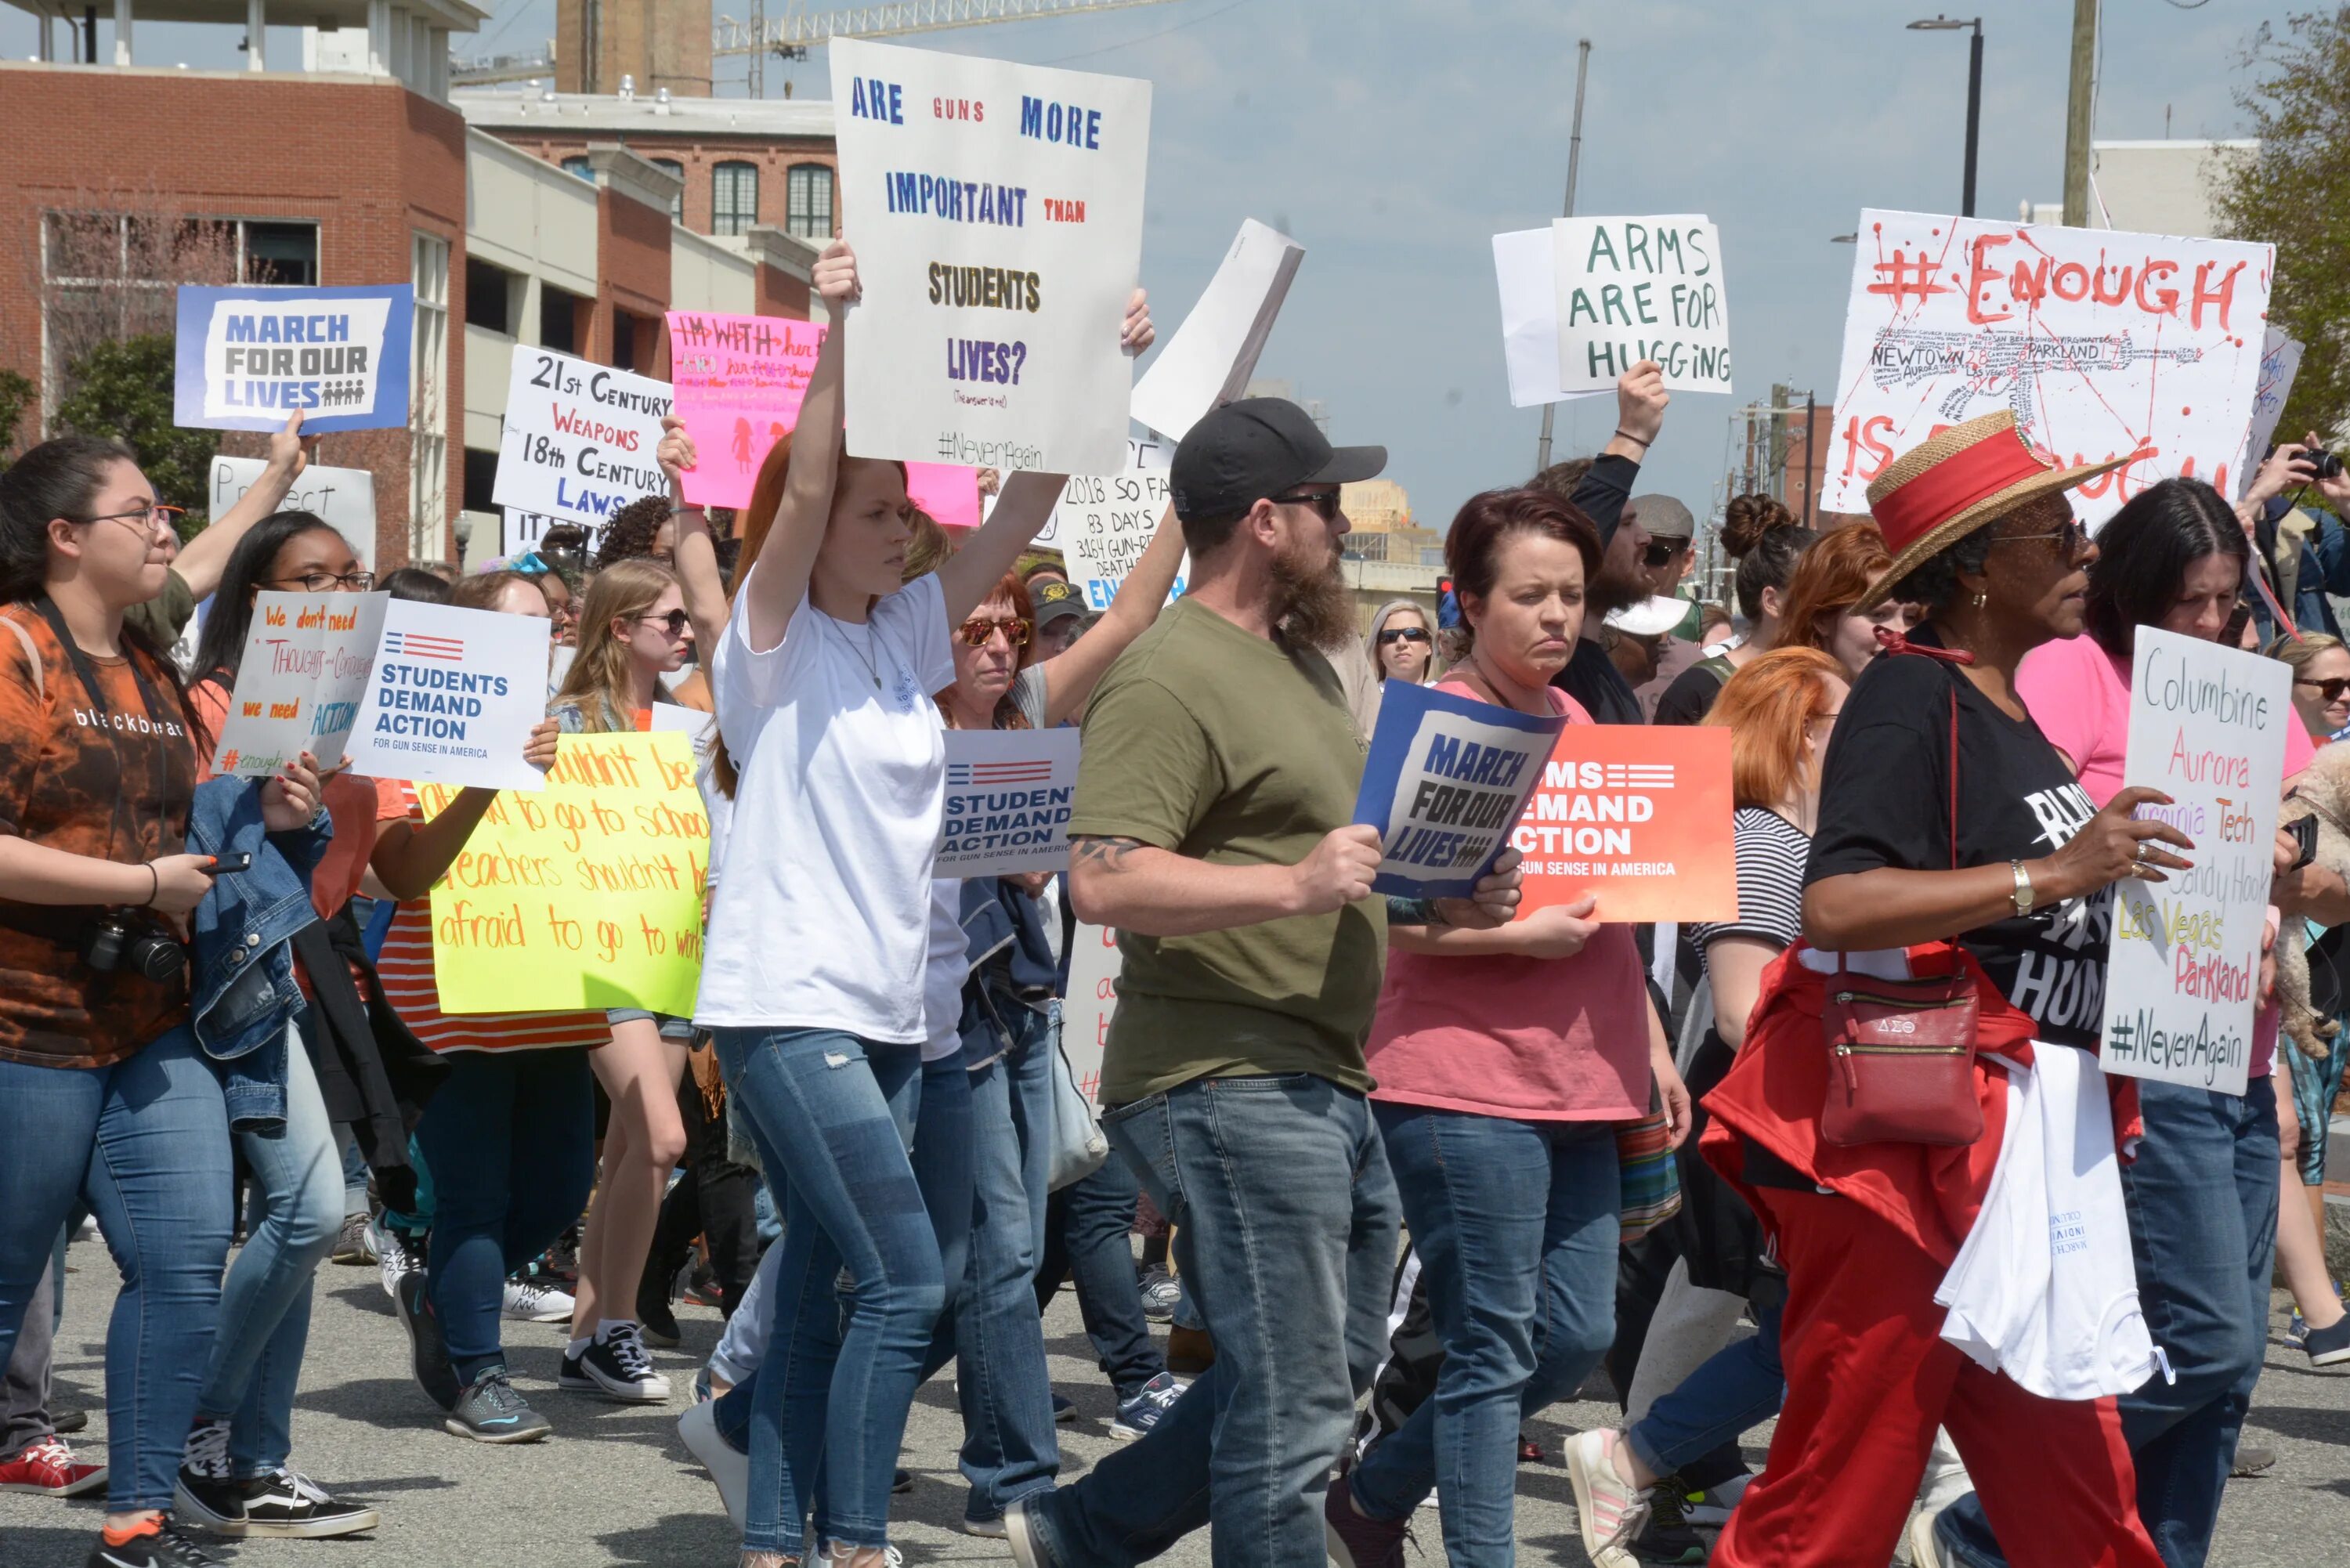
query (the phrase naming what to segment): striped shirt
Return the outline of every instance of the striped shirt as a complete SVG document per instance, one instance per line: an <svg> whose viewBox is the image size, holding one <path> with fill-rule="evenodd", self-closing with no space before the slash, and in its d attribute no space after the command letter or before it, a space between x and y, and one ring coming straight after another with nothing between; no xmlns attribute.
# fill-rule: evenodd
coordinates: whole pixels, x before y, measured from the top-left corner
<svg viewBox="0 0 2350 1568"><path fill-rule="evenodd" d="M1736 810L1734 823L1738 913L1731 920L1693 924L1688 937L1701 954L1715 939L1736 936L1764 940L1783 949L1792 945L1800 934L1802 893L1811 841L1809 836L1773 811L1748 805Z"/></svg>

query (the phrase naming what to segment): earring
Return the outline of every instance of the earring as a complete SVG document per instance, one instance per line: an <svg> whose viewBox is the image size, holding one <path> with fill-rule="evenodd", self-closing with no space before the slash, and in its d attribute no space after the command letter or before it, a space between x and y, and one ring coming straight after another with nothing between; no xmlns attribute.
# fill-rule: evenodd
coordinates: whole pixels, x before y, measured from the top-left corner
<svg viewBox="0 0 2350 1568"><path fill-rule="evenodd" d="M1987 591L1979 591L1973 596L1972 607L1979 610L1985 607L1987 600Z"/></svg>

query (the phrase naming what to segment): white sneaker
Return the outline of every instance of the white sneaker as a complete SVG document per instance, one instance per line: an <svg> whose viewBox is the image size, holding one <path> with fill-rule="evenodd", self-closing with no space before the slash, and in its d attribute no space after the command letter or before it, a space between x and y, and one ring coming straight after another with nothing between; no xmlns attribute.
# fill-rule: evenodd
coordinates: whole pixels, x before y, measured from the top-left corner
<svg viewBox="0 0 2350 1568"><path fill-rule="evenodd" d="M535 1279L522 1280L508 1279L504 1283L502 1315L508 1320L544 1324L570 1322L577 1303L572 1294Z"/></svg>
<svg viewBox="0 0 2350 1568"><path fill-rule="evenodd" d="M1577 1434L1567 1440L1565 1456L1577 1510L1579 1529L1586 1554L1597 1562L1607 1549L1618 1548L1636 1536L1648 1511L1647 1493L1632 1486L1619 1468L1617 1456L1622 1438L1613 1428L1603 1428Z"/></svg>
<svg viewBox="0 0 2350 1568"><path fill-rule="evenodd" d="M1911 1568L1944 1568L1944 1560L1935 1537L1935 1525L1939 1514L1939 1509L1921 1509L1914 1515L1908 1531L1907 1538Z"/></svg>
<svg viewBox="0 0 2350 1568"><path fill-rule="evenodd" d="M743 1529L748 1482L748 1455L733 1448L717 1430L714 1404L696 1404L679 1419L679 1432L686 1447L707 1471L720 1492L722 1502L736 1532Z"/></svg>
<svg viewBox="0 0 2350 1568"><path fill-rule="evenodd" d="M417 1266L401 1235L384 1226L380 1217L370 1221L366 1233L367 1247L377 1261L380 1282L388 1297L396 1302L400 1279Z"/></svg>

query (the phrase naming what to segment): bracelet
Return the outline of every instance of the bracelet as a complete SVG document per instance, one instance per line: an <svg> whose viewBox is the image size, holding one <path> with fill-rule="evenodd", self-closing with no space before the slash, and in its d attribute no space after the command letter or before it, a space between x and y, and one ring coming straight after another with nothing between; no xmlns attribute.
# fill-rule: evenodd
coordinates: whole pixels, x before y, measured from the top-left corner
<svg viewBox="0 0 2350 1568"><path fill-rule="evenodd" d="M2015 913L2018 919L2029 918L2033 911L2035 901L2034 891L2031 878L2021 858L2010 862L2013 880L2012 901Z"/></svg>
<svg viewBox="0 0 2350 1568"><path fill-rule="evenodd" d="M1652 441L1632 434L1619 427L1614 432L1616 437L1635 442L1645 449L1652 445Z"/></svg>
<svg viewBox="0 0 2350 1568"><path fill-rule="evenodd" d="M151 874L151 892L149 899L141 907L151 908L155 900L160 895L160 876L153 862L149 862L144 864Z"/></svg>

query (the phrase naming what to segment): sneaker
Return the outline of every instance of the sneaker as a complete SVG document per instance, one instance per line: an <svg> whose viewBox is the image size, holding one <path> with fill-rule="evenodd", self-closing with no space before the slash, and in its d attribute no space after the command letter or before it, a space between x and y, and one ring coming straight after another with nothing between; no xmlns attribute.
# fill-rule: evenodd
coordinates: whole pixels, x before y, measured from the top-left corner
<svg viewBox="0 0 2350 1568"><path fill-rule="evenodd" d="M733 1447L717 1429L714 1406L698 1403L684 1413L678 1423L680 1435L689 1451L704 1468L716 1486L728 1518L738 1533L743 1527L748 1483L748 1454Z"/></svg>
<svg viewBox="0 0 2350 1568"><path fill-rule="evenodd" d="M2239 1443L2231 1463L2230 1479L2246 1479L2264 1473L2277 1463L2277 1450L2262 1445Z"/></svg>
<svg viewBox="0 0 2350 1568"><path fill-rule="evenodd" d="M1737 1475L1714 1487L1689 1494L1684 1498L1683 1514L1690 1523L1701 1529L1721 1529L1753 1479L1749 1473Z"/></svg>
<svg viewBox="0 0 2350 1568"><path fill-rule="evenodd" d="M401 1275L394 1299L398 1314L411 1340L412 1370L419 1384L438 1407L448 1412L457 1405L463 1389L448 1356L444 1336L426 1296L426 1274L417 1269Z"/></svg>
<svg viewBox="0 0 2350 1568"><path fill-rule="evenodd" d="M504 1282L501 1315L507 1320L542 1324L568 1323L574 1315L576 1303L572 1294L536 1278L509 1279Z"/></svg>
<svg viewBox="0 0 2350 1568"><path fill-rule="evenodd" d="M127 1540L118 1543L109 1539L109 1532L104 1532L86 1561L86 1568L217 1568L218 1561L209 1555L168 1515L149 1521Z"/></svg>
<svg viewBox="0 0 2350 1568"><path fill-rule="evenodd" d="M51 1424L54 1433L62 1436L80 1433L88 1427L88 1411L78 1407L53 1408Z"/></svg>
<svg viewBox="0 0 2350 1568"><path fill-rule="evenodd" d="M1907 1537L1911 1568L1945 1568L1946 1561L1936 1532L1936 1524L1941 1511L1938 1509L1920 1509L1910 1521Z"/></svg>
<svg viewBox="0 0 2350 1568"><path fill-rule="evenodd" d="M903 1494L910 1492L914 1484L914 1478L911 1472L902 1468L894 1468L891 1490L894 1494Z"/></svg>
<svg viewBox="0 0 2350 1568"><path fill-rule="evenodd" d="M1051 1397L1053 1418L1055 1424L1070 1424L1078 1420L1078 1412L1073 1400L1055 1392Z"/></svg>
<svg viewBox="0 0 2350 1568"><path fill-rule="evenodd" d="M1690 1491L1678 1475L1657 1481L1648 1491L1648 1516L1625 1543L1632 1558L1640 1563L1703 1564L1708 1561L1709 1550L1705 1541L1686 1519L1685 1509Z"/></svg>
<svg viewBox="0 0 2350 1568"><path fill-rule="evenodd" d="M580 1355L565 1355L558 1386L574 1392L599 1393L619 1401L652 1403L667 1401L671 1392L668 1379L655 1371L636 1324L623 1322L606 1337L598 1336Z"/></svg>
<svg viewBox="0 0 2350 1568"><path fill-rule="evenodd" d="M1061 1568L1043 1542L1041 1534L1029 1516L1031 1509L1039 1506L1050 1494L1049 1490L1042 1490L1020 1497L1008 1505L1003 1520L1006 1542L1017 1568Z"/></svg>
<svg viewBox="0 0 2350 1568"><path fill-rule="evenodd" d="M963 1534L984 1539L1004 1540L1008 1538L1007 1527L1003 1517L982 1519L966 1515L961 1520L959 1527Z"/></svg>
<svg viewBox="0 0 2350 1568"><path fill-rule="evenodd" d="M1579 1528L1586 1553L1596 1561L1602 1550L1618 1546L1637 1533L1648 1503L1647 1496L1633 1488L1617 1462L1622 1437L1611 1428L1578 1433L1565 1444L1565 1458L1577 1509Z"/></svg>
<svg viewBox="0 0 2350 1568"><path fill-rule="evenodd" d="M245 1533L248 1484L232 1477L228 1452L231 1432L229 1420L198 1420L186 1439L175 1487L173 1505L178 1513L196 1527L216 1534L234 1537Z"/></svg>
<svg viewBox="0 0 2350 1568"><path fill-rule="evenodd" d="M54 1436L36 1441L0 1465L0 1492L20 1492L62 1498L78 1496L105 1486L109 1471L108 1465L85 1463L76 1460L68 1445Z"/></svg>
<svg viewBox="0 0 2350 1568"><path fill-rule="evenodd" d="M642 1337L650 1344L664 1348L675 1348L682 1342L680 1326L668 1302L656 1296L649 1297L640 1293L637 1304Z"/></svg>
<svg viewBox="0 0 2350 1568"><path fill-rule="evenodd" d="M375 1529L380 1523L378 1511L366 1505L338 1501L307 1478L283 1467L270 1474L245 1483L244 1536L250 1537L328 1539Z"/></svg>
<svg viewBox="0 0 2350 1568"><path fill-rule="evenodd" d="M370 1223L368 1229L368 1244L377 1261L380 1281L386 1294L397 1303L399 1281L405 1275L417 1268L418 1264L402 1233L384 1226L380 1218Z"/></svg>
<svg viewBox="0 0 2350 1568"><path fill-rule="evenodd" d="M351 1266L362 1266L376 1261L367 1249L368 1215L360 1214L345 1217L329 1257L334 1263Z"/></svg>
<svg viewBox="0 0 2350 1568"><path fill-rule="evenodd" d="M492 1444L512 1444L538 1440L550 1433L552 1425L530 1407L512 1387L504 1366L494 1365L463 1390L444 1422L444 1428L456 1435Z"/></svg>
<svg viewBox="0 0 2350 1568"><path fill-rule="evenodd" d="M716 1397L712 1382L712 1373L706 1365L698 1371L692 1384L693 1401L698 1404L710 1403Z"/></svg>
<svg viewBox="0 0 2350 1568"><path fill-rule="evenodd" d="M2314 1366L2330 1366L2350 1360L2350 1314L2326 1328L2309 1330L2302 1346Z"/></svg>
<svg viewBox="0 0 2350 1568"><path fill-rule="evenodd" d="M1165 1268L1154 1267L1144 1272L1138 1284L1146 1318L1153 1322L1170 1322L1181 1294L1181 1286Z"/></svg>
<svg viewBox="0 0 2350 1568"><path fill-rule="evenodd" d="M1152 1378L1130 1399L1121 1402L1108 1429L1112 1438L1129 1440L1145 1436L1178 1401L1190 1385L1163 1371Z"/></svg>
<svg viewBox="0 0 2350 1568"><path fill-rule="evenodd" d="M1340 1476L1331 1480L1325 1501L1326 1545L1329 1560L1340 1568L1404 1568L1404 1546L1410 1535L1406 1520L1382 1521L1366 1516L1354 1502L1349 1477Z"/></svg>

